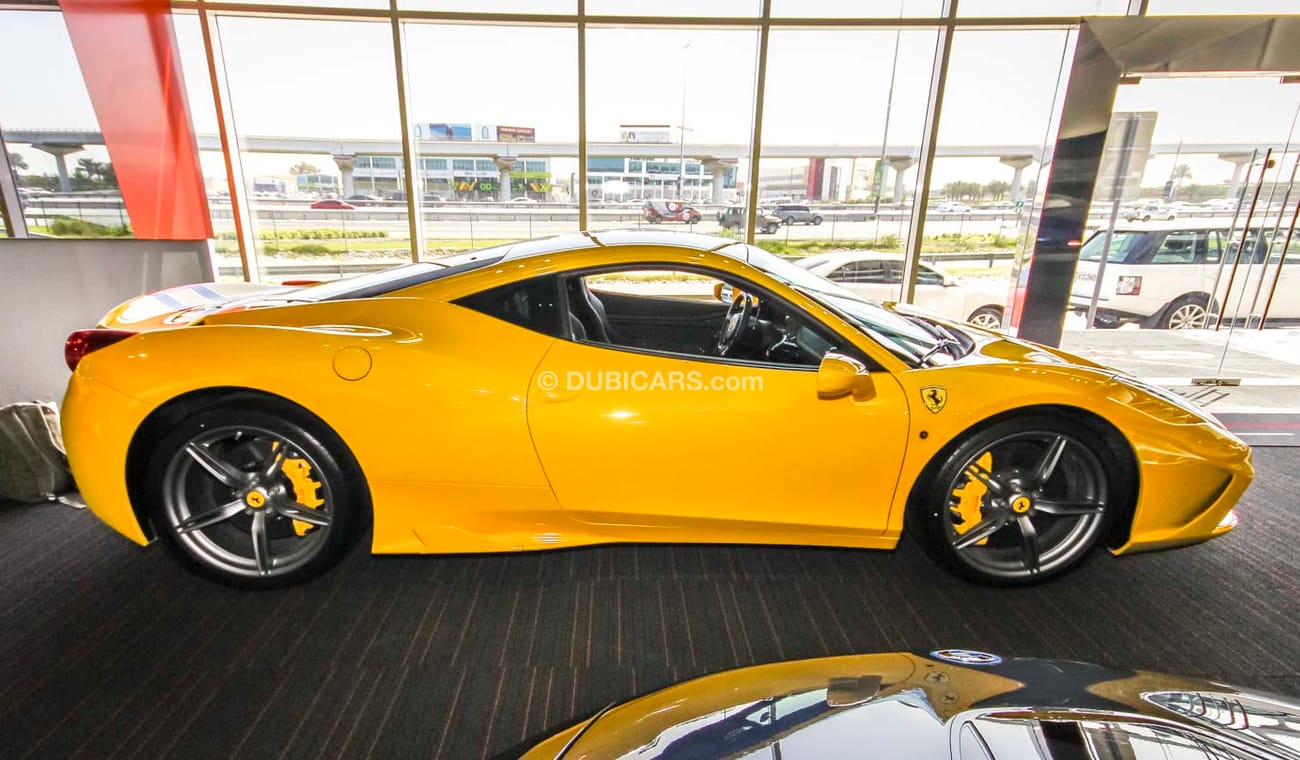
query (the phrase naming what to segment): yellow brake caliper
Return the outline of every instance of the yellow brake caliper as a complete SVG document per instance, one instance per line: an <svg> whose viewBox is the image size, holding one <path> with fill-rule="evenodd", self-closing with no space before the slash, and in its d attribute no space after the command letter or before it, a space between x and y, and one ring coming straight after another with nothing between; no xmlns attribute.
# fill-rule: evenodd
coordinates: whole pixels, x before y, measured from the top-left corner
<svg viewBox="0 0 1300 760"><path fill-rule="evenodd" d="M306 508L314 509L324 505L324 501L316 494L321 486L320 482L311 478L311 465L304 459L298 459L286 459L282 466L282 472L290 480L297 503ZM295 533L300 537L315 526L295 520L291 522Z"/></svg>
<svg viewBox="0 0 1300 760"><path fill-rule="evenodd" d="M981 511L981 503L987 492L987 487L976 478L968 476L965 484L961 488L953 490L952 495L958 497L958 503L949 507L955 517L959 517L961 522L954 521L954 529L959 535L965 533L979 523L982 518ZM975 462L978 466L989 472L993 469L991 453L986 453ZM975 545L983 545L987 542L987 538L979 541Z"/></svg>

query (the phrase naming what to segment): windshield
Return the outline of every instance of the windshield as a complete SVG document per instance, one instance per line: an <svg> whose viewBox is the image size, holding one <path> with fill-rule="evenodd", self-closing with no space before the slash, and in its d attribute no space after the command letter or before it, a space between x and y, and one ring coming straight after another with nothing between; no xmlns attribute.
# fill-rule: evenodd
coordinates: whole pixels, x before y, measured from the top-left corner
<svg viewBox="0 0 1300 760"><path fill-rule="evenodd" d="M1137 231L1116 231L1112 233L1109 254L1106 260L1111 263L1121 263L1127 261L1140 251L1142 243L1148 233ZM1079 256L1080 260L1097 262L1101 260L1103 247L1105 243L1105 231L1099 231L1093 235L1081 249Z"/></svg>
<svg viewBox="0 0 1300 760"><path fill-rule="evenodd" d="M316 301L339 300L374 297L481 267L499 261L506 253L508 246L498 246L441 257L437 260L408 264L376 272L363 274L289 292L282 297L298 301Z"/></svg>
<svg viewBox="0 0 1300 760"><path fill-rule="evenodd" d="M860 298L851 292L782 258L756 247L748 246L749 254L748 262L775 278L791 286L841 317L912 366L920 366L924 357L933 357L935 349L947 341L955 341L957 345L950 357L964 353L970 341L939 324L915 315L904 315Z"/></svg>

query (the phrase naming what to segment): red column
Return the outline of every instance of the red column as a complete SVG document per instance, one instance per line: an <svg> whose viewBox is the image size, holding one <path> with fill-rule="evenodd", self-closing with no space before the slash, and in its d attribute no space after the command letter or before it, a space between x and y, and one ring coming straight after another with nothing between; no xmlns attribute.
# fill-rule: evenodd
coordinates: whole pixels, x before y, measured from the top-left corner
<svg viewBox="0 0 1300 760"><path fill-rule="evenodd" d="M65 22L112 162L136 238L144 239L198 240L212 238L212 228L194 132L190 117L168 0L60 0Z"/></svg>

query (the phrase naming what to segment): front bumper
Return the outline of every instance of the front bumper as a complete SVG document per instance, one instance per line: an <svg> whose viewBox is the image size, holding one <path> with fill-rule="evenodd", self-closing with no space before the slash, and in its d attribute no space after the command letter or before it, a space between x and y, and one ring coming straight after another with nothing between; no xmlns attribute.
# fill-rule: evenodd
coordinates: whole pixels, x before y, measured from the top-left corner
<svg viewBox="0 0 1300 760"><path fill-rule="evenodd" d="M1192 445L1180 451L1166 442L1138 447L1140 492L1128 540L1112 551L1119 554L1166 549L1199 543L1229 532L1238 523L1234 507L1253 479L1254 473L1249 447L1227 432L1207 423L1196 427Z"/></svg>
<svg viewBox="0 0 1300 760"><path fill-rule="evenodd" d="M143 403L79 372L72 375L62 408L62 433L70 466L81 494L91 511L102 521L137 544L146 545L149 540L131 504L127 486L127 455L133 435L149 412Z"/></svg>

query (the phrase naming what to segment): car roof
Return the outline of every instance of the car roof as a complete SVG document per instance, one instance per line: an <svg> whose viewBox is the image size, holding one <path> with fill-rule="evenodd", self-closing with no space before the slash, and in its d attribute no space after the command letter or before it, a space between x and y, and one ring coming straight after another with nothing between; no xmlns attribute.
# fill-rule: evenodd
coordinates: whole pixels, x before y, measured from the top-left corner
<svg viewBox="0 0 1300 760"><path fill-rule="evenodd" d="M899 253L869 250L858 250L856 251L844 251L820 254L814 254L828 263L842 264L855 261L878 260L885 260L902 261L904 257Z"/></svg>
<svg viewBox="0 0 1300 760"><path fill-rule="evenodd" d="M1220 230L1225 231L1229 229L1240 230L1244 222L1244 213L1234 228L1233 221L1229 216L1218 219L1206 219L1184 218L1172 220L1155 220L1148 222L1134 221L1117 223L1115 228L1116 232L1132 232L1161 231ZM1263 219L1257 218L1251 221L1251 229L1271 228L1276 225L1277 219ZM1091 230L1097 232L1104 231L1101 226Z"/></svg>
<svg viewBox="0 0 1300 760"><path fill-rule="evenodd" d="M744 260L748 256L744 245L731 239L697 233L662 230L650 230L631 228L566 234L511 244L503 254L503 260L515 260L528 257L619 246L664 246L685 248L706 252L715 252Z"/></svg>

